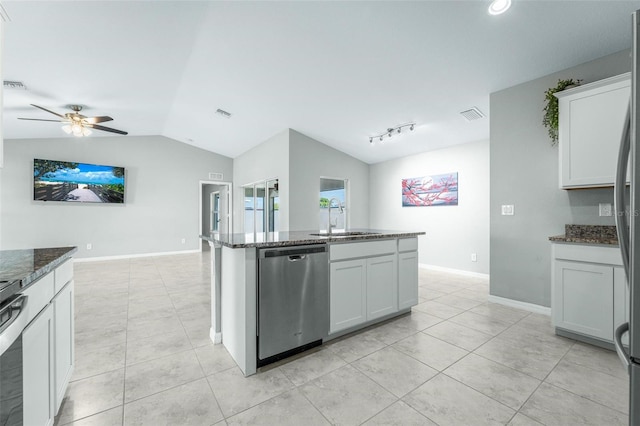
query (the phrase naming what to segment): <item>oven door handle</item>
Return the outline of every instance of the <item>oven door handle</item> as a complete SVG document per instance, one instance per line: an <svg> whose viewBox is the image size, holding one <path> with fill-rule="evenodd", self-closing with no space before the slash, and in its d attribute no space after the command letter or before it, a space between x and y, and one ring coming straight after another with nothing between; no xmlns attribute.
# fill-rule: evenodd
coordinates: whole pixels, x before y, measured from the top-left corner
<svg viewBox="0 0 640 426"><path fill-rule="evenodd" d="M27 325L27 318L26 311L28 298L26 295L22 295L17 298L9 305L4 309L10 309L12 312L12 316L6 324L4 324L0 330L0 356L10 347L21 334Z"/></svg>

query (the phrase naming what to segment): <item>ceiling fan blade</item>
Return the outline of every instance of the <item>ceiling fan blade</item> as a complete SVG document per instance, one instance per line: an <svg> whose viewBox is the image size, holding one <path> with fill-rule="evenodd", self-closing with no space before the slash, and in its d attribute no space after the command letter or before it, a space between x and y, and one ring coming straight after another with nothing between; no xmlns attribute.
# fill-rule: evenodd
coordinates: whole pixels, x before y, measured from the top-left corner
<svg viewBox="0 0 640 426"><path fill-rule="evenodd" d="M111 128L95 124L91 124L89 123L84 126L95 129L119 134L124 135L128 135L128 132L123 131L116 129Z"/></svg>
<svg viewBox="0 0 640 426"><path fill-rule="evenodd" d="M59 117L64 119L66 117L62 115L50 110L40 106L33 104L31 104L32 106L40 109L55 115Z"/></svg>
<svg viewBox="0 0 640 426"><path fill-rule="evenodd" d="M98 116L96 117L86 117L84 120L86 123L93 124L104 122L111 121L114 119L108 116Z"/></svg>
<svg viewBox="0 0 640 426"><path fill-rule="evenodd" d="M43 119L25 118L19 118L17 119L23 120L40 121L57 122L68 122L68 120L55 120Z"/></svg>

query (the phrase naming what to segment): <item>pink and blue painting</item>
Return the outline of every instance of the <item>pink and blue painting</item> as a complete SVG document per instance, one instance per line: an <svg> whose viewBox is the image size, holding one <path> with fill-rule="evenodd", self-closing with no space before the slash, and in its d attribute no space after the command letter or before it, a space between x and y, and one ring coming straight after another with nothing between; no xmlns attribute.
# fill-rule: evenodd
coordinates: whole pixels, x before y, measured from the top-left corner
<svg viewBox="0 0 640 426"><path fill-rule="evenodd" d="M402 179L402 207L408 207L431 206L449 206L458 205L458 172L413 178Z"/></svg>

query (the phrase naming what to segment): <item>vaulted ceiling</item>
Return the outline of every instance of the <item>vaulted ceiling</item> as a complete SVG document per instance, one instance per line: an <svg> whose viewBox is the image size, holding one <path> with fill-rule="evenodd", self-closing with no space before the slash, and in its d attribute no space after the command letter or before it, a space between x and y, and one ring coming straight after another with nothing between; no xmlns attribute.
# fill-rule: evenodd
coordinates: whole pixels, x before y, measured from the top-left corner
<svg viewBox="0 0 640 426"><path fill-rule="evenodd" d="M4 90L4 138L49 138L65 136L58 123L23 121L16 117L56 118L29 105L36 104L63 113L68 104L84 104L84 115L110 115L115 121L103 124L128 131L130 135L162 135L233 158L288 127L370 163L448 146L489 138L489 93L631 47L631 13L640 7L640 1L569 1L513 0L513 7L500 17L487 14L489 0L449 1L361 1L357 2L323 1L232 2L208 1L1 1L10 18L4 32L3 79L22 81L28 88ZM397 125L415 121L416 129L370 145L369 138ZM485 114L486 118L468 123L459 113L475 106ZM232 113L231 119L216 114L217 108ZM96 132L91 137L114 136L108 133Z"/></svg>

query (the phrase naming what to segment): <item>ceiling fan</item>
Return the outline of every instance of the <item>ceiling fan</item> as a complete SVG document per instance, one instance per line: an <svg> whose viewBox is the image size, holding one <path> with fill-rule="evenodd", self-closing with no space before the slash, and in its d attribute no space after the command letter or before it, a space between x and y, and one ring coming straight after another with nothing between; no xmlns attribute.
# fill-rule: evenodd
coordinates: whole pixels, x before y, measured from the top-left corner
<svg viewBox="0 0 640 426"><path fill-rule="evenodd" d="M50 119L24 118L18 118L22 120L41 121L58 122L67 123L61 127L68 134L72 134L79 137L90 135L92 129L115 133L127 136L128 132L96 124L114 120L108 116L87 117L79 113L84 106L78 105L68 105L73 111L63 115L37 105L31 104L32 106L53 114L60 118L59 120Z"/></svg>

